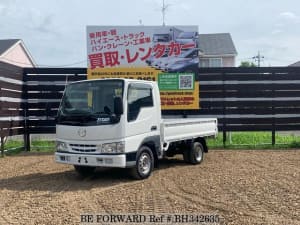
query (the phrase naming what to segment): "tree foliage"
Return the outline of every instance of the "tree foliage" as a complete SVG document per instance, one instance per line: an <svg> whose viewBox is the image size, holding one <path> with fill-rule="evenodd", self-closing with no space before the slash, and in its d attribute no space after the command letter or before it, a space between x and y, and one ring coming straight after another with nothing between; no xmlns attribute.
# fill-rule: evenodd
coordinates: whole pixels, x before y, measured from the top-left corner
<svg viewBox="0 0 300 225"><path fill-rule="evenodd" d="M241 62L239 67L257 67L257 65L256 65L252 62L247 61L243 61Z"/></svg>

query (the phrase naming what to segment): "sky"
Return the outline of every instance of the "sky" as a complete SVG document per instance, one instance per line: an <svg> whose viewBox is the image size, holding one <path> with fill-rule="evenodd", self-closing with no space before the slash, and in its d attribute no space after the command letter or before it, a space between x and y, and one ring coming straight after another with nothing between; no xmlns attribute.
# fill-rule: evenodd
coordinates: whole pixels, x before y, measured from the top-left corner
<svg viewBox="0 0 300 225"><path fill-rule="evenodd" d="M0 39L22 39L38 66L65 67L86 67L87 63L86 36L86 25L92 25L107 26L162 25L162 0L66 0L0 0ZM254 62L253 57L260 53L264 58L260 65L265 66L286 66L300 60L300 0L211 0L207 1L199 0L165 0L166 7L165 25L198 25L200 34L215 33L230 33L238 53L236 60L237 67L243 61Z"/></svg>

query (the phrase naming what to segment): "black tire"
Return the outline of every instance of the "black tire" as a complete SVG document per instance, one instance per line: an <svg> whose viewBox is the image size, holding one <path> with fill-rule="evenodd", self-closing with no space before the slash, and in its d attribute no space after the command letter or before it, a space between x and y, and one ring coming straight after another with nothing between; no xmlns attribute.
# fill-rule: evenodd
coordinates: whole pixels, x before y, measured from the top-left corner
<svg viewBox="0 0 300 225"><path fill-rule="evenodd" d="M191 150L187 149L185 150L184 150L183 154L183 158L186 163L190 163L190 160L189 153L190 155L189 151Z"/></svg>
<svg viewBox="0 0 300 225"><path fill-rule="evenodd" d="M77 173L84 177L93 174L96 168L97 167L88 166L84 166L74 165L74 167Z"/></svg>
<svg viewBox="0 0 300 225"><path fill-rule="evenodd" d="M153 170L154 166L154 157L152 152L150 148L146 146L142 146L138 151L136 161L136 165L132 168L131 169L131 174L135 179L139 180L148 178L151 174Z"/></svg>
<svg viewBox="0 0 300 225"><path fill-rule="evenodd" d="M204 155L204 149L203 145L199 142L193 142L188 150L183 153L183 157L185 162L192 164L199 164L203 161Z"/></svg>

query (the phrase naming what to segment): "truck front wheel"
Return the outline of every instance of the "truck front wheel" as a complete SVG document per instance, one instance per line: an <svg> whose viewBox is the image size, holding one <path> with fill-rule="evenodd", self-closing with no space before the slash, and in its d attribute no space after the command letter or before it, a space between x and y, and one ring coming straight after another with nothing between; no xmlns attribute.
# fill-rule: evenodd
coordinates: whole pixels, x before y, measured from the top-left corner
<svg viewBox="0 0 300 225"><path fill-rule="evenodd" d="M142 146L139 150L137 154L136 164L135 167L132 168L131 171L132 176L136 179L144 179L150 176L152 172L154 165L154 159L153 154L150 148L146 146Z"/></svg>
<svg viewBox="0 0 300 225"><path fill-rule="evenodd" d="M95 171L96 167L84 166L74 165L74 167L77 173L81 175L82 176L86 176L90 175Z"/></svg>
<svg viewBox="0 0 300 225"><path fill-rule="evenodd" d="M200 164L203 160L204 154L204 150L203 145L199 142L193 142L190 147L190 148L186 150L183 154L185 162L192 164Z"/></svg>

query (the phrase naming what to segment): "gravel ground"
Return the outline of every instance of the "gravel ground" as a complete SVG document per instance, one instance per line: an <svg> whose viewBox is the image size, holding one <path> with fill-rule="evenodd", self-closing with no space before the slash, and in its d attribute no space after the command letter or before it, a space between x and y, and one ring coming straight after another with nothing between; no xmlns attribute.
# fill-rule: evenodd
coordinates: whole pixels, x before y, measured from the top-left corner
<svg viewBox="0 0 300 225"><path fill-rule="evenodd" d="M141 181L136 181L129 178L125 170L115 169L100 169L92 176L83 179L75 173L72 166L57 164L53 161L53 155L29 153L17 156L0 158L0 224L80 224L80 215L88 213L98 214L111 213L142 213L146 214L181 213L194 215L199 214L217 214L222 218L220 224L300 224L300 150L229 151L212 151L205 155L204 163L194 166L185 164L180 157L162 162L149 179Z"/></svg>

